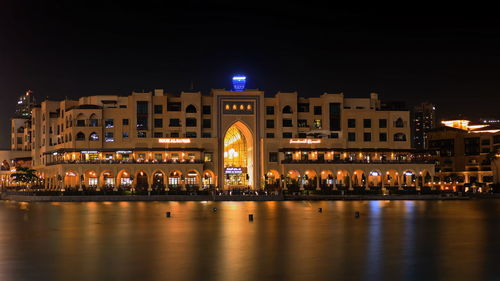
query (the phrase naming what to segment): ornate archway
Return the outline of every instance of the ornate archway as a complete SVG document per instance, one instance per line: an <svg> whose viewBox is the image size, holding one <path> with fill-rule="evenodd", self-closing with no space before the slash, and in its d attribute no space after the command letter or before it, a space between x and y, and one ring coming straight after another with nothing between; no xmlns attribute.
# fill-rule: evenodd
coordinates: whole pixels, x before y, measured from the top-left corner
<svg viewBox="0 0 500 281"><path fill-rule="evenodd" d="M254 180L254 173L253 169L254 165L254 147L252 133L246 125L239 121L229 127L224 136L223 148L224 170L224 187L228 189L237 188L255 187Z"/></svg>

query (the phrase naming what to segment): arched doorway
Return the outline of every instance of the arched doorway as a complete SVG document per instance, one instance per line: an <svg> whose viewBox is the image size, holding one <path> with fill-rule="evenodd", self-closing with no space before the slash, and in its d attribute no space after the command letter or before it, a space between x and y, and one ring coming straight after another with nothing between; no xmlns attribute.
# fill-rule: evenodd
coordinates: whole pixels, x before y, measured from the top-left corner
<svg viewBox="0 0 500 281"><path fill-rule="evenodd" d="M238 121L231 126L226 132L224 136L224 147L223 151L224 167L224 187L228 189L254 187L253 176L253 169L254 161L253 157L254 149L252 134L247 126Z"/></svg>
<svg viewBox="0 0 500 281"><path fill-rule="evenodd" d="M136 178L136 188L140 190L144 190L148 189L149 185L148 184L148 179L147 174L143 171L141 171L137 173Z"/></svg>
<svg viewBox="0 0 500 281"><path fill-rule="evenodd" d="M278 171L274 170L269 170L265 175L264 177L265 181L265 188L268 189L275 189L280 187L280 176Z"/></svg>
<svg viewBox="0 0 500 281"><path fill-rule="evenodd" d="M164 173L160 170L158 170L153 173L152 184L152 188L155 190L160 189L164 189L165 187L165 177Z"/></svg>
<svg viewBox="0 0 500 281"><path fill-rule="evenodd" d="M204 189L211 188L215 185L215 174L210 170L206 170L204 171L203 180L203 187Z"/></svg>
<svg viewBox="0 0 500 281"><path fill-rule="evenodd" d="M174 170L170 172L168 178L168 188L171 189L180 189L182 183L181 182L182 178L182 174L181 172L177 170Z"/></svg>
<svg viewBox="0 0 500 281"><path fill-rule="evenodd" d="M70 170L65 173L64 180L64 186L68 188L73 188L78 186L79 184L79 177L77 172Z"/></svg>

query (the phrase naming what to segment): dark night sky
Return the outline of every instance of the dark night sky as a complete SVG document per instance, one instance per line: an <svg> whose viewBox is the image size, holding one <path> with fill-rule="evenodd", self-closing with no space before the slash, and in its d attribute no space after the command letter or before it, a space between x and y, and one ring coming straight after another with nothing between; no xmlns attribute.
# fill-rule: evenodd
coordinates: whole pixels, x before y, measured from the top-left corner
<svg viewBox="0 0 500 281"><path fill-rule="evenodd" d="M75 98L83 95L106 94L127 94L134 90L163 88L168 92L187 90L192 79L196 88L206 92L211 88L229 88L232 73L245 73L248 78L248 88L260 88L270 95L278 91L296 90L303 96L317 96L324 92L343 92L349 97L367 97L371 91L378 92L383 100L402 100L411 105L425 100L437 104L440 117L454 117L460 114L470 118L498 116L500 108L500 18L493 8L454 8L401 7L397 12L383 7L366 7L359 9L317 7L309 8L289 4L277 7L237 6L233 4L208 5L184 2L184 6L170 7L157 4L115 5L69 4L41 1L22 3L0 1L0 110L4 113L0 119L0 131L9 133L8 119L12 113L17 97L27 89L33 89L39 101L48 96L52 99ZM8 134L2 133L0 147L8 147Z"/></svg>

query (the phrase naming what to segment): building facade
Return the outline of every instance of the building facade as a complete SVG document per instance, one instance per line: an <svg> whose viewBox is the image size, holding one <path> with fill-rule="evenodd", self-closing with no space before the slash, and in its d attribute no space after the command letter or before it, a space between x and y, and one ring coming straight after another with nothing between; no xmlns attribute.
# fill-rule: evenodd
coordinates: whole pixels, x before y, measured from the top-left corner
<svg viewBox="0 0 500 281"><path fill-rule="evenodd" d="M415 106L412 112L412 137L413 145L416 149L423 150L428 149L427 144L428 135L428 131L436 127L436 109L435 105L428 103L422 103L416 106Z"/></svg>
<svg viewBox="0 0 500 281"><path fill-rule="evenodd" d="M493 155L500 154L500 129L496 129L488 125L471 125L469 120L451 120L442 122L442 127L436 128L429 131L428 146L436 161L436 180L440 185L447 186L456 186L478 188L486 188L491 184L498 181L496 171L496 162L491 159Z"/></svg>
<svg viewBox="0 0 500 281"><path fill-rule="evenodd" d="M342 94L324 94L318 97L304 98L295 93L278 93L273 97L265 97L264 92L257 90L232 91L223 89L213 89L208 96L198 92L185 92L175 95L159 90L140 93L135 92L128 96L105 95L82 97L78 100L44 101L32 109L31 118L23 121L12 119L12 149L30 151L33 166L43 180L43 187L49 189L72 188L82 189L87 188L191 190L208 188L229 189L251 188L307 189L402 188L419 188L431 182L427 179L434 176L434 165L426 154L415 154L410 145L410 111L383 110L377 94L373 93L367 98L347 98Z"/></svg>

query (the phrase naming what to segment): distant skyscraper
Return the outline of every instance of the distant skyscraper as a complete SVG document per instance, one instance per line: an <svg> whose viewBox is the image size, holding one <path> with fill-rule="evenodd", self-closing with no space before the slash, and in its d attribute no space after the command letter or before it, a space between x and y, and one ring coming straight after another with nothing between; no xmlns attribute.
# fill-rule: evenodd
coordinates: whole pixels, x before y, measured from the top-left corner
<svg viewBox="0 0 500 281"><path fill-rule="evenodd" d="M32 90L28 90L24 95L20 96L18 100L16 105L15 116L17 118L27 118L27 119L31 118L31 113L32 109L35 104L35 101Z"/></svg>
<svg viewBox="0 0 500 281"><path fill-rule="evenodd" d="M413 139L412 137L413 146L417 149L427 149L427 135L428 131L436 126L436 120L435 109L436 111L435 105L425 102L414 107L412 114L412 127Z"/></svg>

